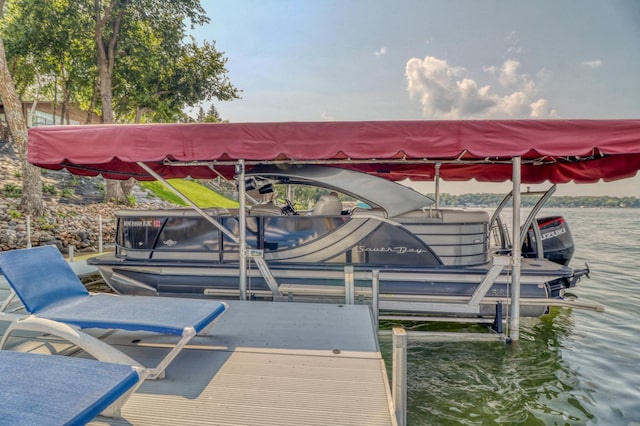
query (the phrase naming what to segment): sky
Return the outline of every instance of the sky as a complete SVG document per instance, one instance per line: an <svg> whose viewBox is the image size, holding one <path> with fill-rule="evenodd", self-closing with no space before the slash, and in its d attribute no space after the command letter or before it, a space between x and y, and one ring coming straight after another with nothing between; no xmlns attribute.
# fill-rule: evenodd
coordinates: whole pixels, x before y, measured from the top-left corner
<svg viewBox="0 0 640 426"><path fill-rule="evenodd" d="M212 22L192 31L197 39L215 42L218 50L225 52L229 80L241 91L241 100L214 103L221 117L231 122L464 119L556 118L593 119L640 118L640 0L258 0L201 0ZM557 195L591 195L640 196L640 177L612 183L559 185ZM472 183L441 182L440 190L445 193L502 192L511 184ZM425 192L434 191L432 185L416 188Z"/></svg>

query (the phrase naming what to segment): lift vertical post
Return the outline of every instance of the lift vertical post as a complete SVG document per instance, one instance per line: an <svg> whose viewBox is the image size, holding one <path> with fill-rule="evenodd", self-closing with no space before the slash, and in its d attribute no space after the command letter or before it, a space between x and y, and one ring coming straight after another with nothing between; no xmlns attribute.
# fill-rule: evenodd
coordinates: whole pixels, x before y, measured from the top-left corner
<svg viewBox="0 0 640 426"><path fill-rule="evenodd" d="M514 157L512 161L513 204L512 239L513 237L512 250L512 284L511 301L510 332L510 337L512 341L519 341L520 307L520 283L521 259L520 217L521 197L520 189L521 183L521 157Z"/></svg>
<svg viewBox="0 0 640 426"><path fill-rule="evenodd" d="M239 286L240 300L247 300L247 268L246 258L247 254L246 245L246 201L245 197L246 193L245 182L245 167L244 160L239 160L236 166L236 170L238 186L239 206L239 213L238 217L239 223Z"/></svg>

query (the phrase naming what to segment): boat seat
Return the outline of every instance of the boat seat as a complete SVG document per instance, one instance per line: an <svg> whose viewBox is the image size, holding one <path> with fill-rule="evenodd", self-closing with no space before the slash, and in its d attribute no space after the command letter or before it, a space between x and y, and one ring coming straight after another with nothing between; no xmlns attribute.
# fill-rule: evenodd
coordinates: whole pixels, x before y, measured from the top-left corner
<svg viewBox="0 0 640 426"><path fill-rule="evenodd" d="M250 208L249 215L252 216L279 216L283 214L281 208L275 205L274 201L268 201L268 202L260 204L255 205Z"/></svg>
<svg viewBox="0 0 640 426"><path fill-rule="evenodd" d="M485 222L489 222L489 215L486 211L474 210L461 210L445 209L440 211L443 223L454 223Z"/></svg>
<svg viewBox="0 0 640 426"><path fill-rule="evenodd" d="M333 194L328 194L320 197L316 203L314 210L312 211L312 215L341 215L342 211L342 204L337 195Z"/></svg>
<svg viewBox="0 0 640 426"><path fill-rule="evenodd" d="M414 210L403 214L399 217L406 218L427 218L440 219L441 223L484 223L489 221L489 215L486 211L476 210L436 209L423 211L421 210Z"/></svg>

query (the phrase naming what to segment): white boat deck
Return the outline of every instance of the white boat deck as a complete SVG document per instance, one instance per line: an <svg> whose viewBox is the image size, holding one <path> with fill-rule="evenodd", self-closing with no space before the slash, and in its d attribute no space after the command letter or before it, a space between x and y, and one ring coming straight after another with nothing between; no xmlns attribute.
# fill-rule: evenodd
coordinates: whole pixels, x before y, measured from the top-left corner
<svg viewBox="0 0 640 426"><path fill-rule="evenodd" d="M306 303L230 301L230 308L212 328L211 335L195 337L167 369L165 379L145 382L123 407L121 419L99 417L89 424L98 425L358 425L396 425L386 370L378 345L376 330L368 307L363 305L341 305ZM118 331L104 339L146 365L155 365L164 355L176 337ZM40 353L74 351L69 345L46 336L35 337L25 335L25 339L11 338L9 348ZM6 328L7 322L0 321L0 334Z"/></svg>

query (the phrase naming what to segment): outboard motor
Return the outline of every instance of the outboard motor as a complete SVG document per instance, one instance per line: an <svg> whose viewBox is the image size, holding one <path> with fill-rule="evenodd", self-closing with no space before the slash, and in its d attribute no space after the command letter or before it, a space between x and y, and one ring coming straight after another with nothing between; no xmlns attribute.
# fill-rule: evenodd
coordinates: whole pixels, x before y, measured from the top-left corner
<svg viewBox="0 0 640 426"><path fill-rule="evenodd" d="M574 252L574 242L568 224L562 216L551 216L551 217L536 218L540 232L543 248L545 258L562 265L568 265ZM538 255L534 230L530 226L522 248L522 256L529 258L536 258Z"/></svg>

